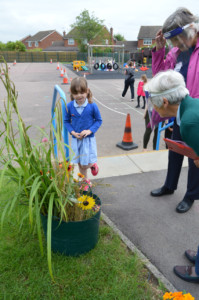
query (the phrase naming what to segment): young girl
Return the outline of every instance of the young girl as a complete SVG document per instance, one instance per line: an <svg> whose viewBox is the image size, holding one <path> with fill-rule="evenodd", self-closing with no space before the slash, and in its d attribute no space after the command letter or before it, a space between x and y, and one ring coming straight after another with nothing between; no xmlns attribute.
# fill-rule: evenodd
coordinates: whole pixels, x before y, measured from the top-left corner
<svg viewBox="0 0 199 300"><path fill-rule="evenodd" d="M80 173L84 175L84 180L87 184L83 187L86 192L92 185L88 178L87 171L90 167L92 175L97 176L99 169L97 163L97 151L96 140L94 134L98 130L102 123L102 119L98 108L96 104L92 102L92 94L89 88L88 88L86 79L82 77L77 77L72 80L70 89L72 101L67 104L67 109L65 112L64 123L68 131L72 136L71 146L74 152L75 152L75 156L72 161L74 163L78 163Z"/></svg>
<svg viewBox="0 0 199 300"><path fill-rule="evenodd" d="M138 95L137 99L137 103L138 103L136 107L136 108L140 107L140 99L141 95L143 99L143 104L142 109L145 109L145 94L143 88L144 84L147 83L147 77L145 74L141 76L141 81L139 81L137 91L137 95Z"/></svg>

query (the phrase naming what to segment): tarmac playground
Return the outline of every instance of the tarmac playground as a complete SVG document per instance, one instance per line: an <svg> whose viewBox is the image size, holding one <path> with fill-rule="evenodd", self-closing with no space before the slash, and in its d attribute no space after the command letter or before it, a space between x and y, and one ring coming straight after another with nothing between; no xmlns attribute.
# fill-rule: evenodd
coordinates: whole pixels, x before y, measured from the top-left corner
<svg viewBox="0 0 199 300"><path fill-rule="evenodd" d="M131 250L138 252L152 273L171 291L176 290L190 292L195 298L199 300L199 292L198 285L185 282L176 277L172 270L174 265L184 265L189 264L183 254L186 249L192 249L196 250L199 242L198 232L199 224L199 204L196 200L193 206L186 214L179 214L175 212L175 208L182 199L186 190L187 172L187 162L185 158L177 191L172 195L155 198L150 196L151 189L162 186L166 176L168 153L162 140L160 144L160 151L152 151L152 135L148 147L149 152L142 152L142 141L145 128L143 116L144 110L135 108L137 100L130 102L130 94L128 90L125 100L121 98L125 78L100 78L101 74L94 81L87 76L88 85L94 95L93 99L97 104L102 115L103 123L96 135L98 150L98 161L100 169L99 175L95 178L91 177L94 186L93 192L99 195L102 201L102 209L105 219L118 233ZM19 94L18 98L19 108L26 123L39 126L48 126L50 121L52 100L55 85L59 85L63 90L69 102L69 84L63 85L63 80L60 76L60 72L56 68L56 63L18 63L14 66L11 65L9 72ZM127 113L131 115L131 124L133 141L138 145L137 149L126 151L116 147L117 142L122 141ZM62 66L66 68L69 81L79 75L66 66ZM37 139L36 131L32 130L31 137ZM139 79L135 79L135 94ZM1 93L0 104L1 106L3 97Z"/></svg>

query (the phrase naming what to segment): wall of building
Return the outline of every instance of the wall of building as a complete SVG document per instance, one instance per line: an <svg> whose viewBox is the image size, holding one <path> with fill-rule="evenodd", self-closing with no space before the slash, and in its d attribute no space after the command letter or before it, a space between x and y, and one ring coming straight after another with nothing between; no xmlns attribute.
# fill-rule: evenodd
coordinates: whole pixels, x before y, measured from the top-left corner
<svg viewBox="0 0 199 300"><path fill-rule="evenodd" d="M74 44L72 45L68 44L68 39L67 39L65 40L64 41L64 45L65 47L69 47L73 48L74 47L78 47L78 44L77 40L74 40Z"/></svg>
<svg viewBox="0 0 199 300"><path fill-rule="evenodd" d="M142 40L138 40L138 48L146 47L147 46L143 44L143 38ZM155 39L152 39L152 44L154 44L155 43ZM150 46L150 45L149 44L149 46Z"/></svg>
<svg viewBox="0 0 199 300"><path fill-rule="evenodd" d="M52 44L54 41L58 41L63 40L63 39L62 35L58 34L60 33L54 32L48 36L42 40L43 41L38 42L38 45L39 46L35 47L35 42L32 42L32 46L30 47L28 47L28 42L26 42L24 43L26 47L28 50L31 49L40 48L44 49L48 47L52 46Z"/></svg>

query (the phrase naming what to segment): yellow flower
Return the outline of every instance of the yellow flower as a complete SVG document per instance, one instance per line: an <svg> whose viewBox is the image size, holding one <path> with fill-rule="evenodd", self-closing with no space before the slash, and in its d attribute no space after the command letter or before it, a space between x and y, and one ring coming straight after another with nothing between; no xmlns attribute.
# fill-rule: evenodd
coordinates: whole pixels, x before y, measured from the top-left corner
<svg viewBox="0 0 199 300"><path fill-rule="evenodd" d="M77 176L81 178L84 178L84 175L80 173L78 173Z"/></svg>
<svg viewBox="0 0 199 300"><path fill-rule="evenodd" d="M79 196L78 201L79 201L78 206L82 208L83 210L87 210L91 209L95 206L95 202L94 198L86 195L84 195L80 197Z"/></svg>

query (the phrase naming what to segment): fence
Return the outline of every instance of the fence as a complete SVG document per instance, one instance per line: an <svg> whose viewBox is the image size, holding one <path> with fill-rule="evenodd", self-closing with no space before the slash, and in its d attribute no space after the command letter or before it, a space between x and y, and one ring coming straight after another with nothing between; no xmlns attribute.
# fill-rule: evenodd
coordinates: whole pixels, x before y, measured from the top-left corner
<svg viewBox="0 0 199 300"><path fill-rule="evenodd" d="M51 58L52 60L53 61L72 62L73 60L77 60L77 52L44 52L40 51L36 52L28 52L30 51L25 52L7 51L0 51L0 56L2 56L6 62L13 62L15 59L17 63L18 62L50 62Z"/></svg>
<svg viewBox="0 0 199 300"><path fill-rule="evenodd" d="M52 59L53 62L71 62L75 60L82 60L86 62L87 62L88 58L88 53L74 52L45 52L41 51L35 52L31 52L27 51L27 52L5 51L0 51L0 57L3 57L4 59L7 63L11 63L15 61L16 59L16 62L48 62ZM118 54L116 53L96 53L92 56L97 57L107 57L109 56L114 58L116 62L118 59ZM130 57L130 55L125 53L125 56L124 61L128 61Z"/></svg>

